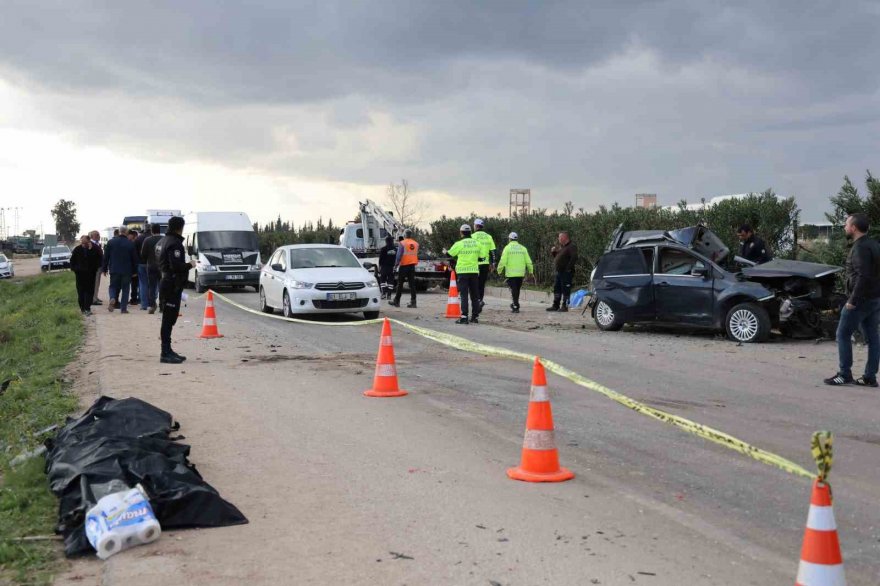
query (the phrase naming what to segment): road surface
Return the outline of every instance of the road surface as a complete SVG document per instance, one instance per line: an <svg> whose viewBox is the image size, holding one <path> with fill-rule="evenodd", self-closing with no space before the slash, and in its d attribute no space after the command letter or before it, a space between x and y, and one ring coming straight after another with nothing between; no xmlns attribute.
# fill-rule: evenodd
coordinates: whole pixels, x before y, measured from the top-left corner
<svg viewBox="0 0 880 586"><path fill-rule="evenodd" d="M530 365L455 351L398 328L394 336L400 382L411 394L401 399L366 399L360 395L372 380L380 326L343 327L291 323L269 319L217 302L221 340L197 340L203 303L190 300L176 332L176 349L190 358L182 367L158 365L158 315L95 312L96 367L102 387L90 395L138 396L172 412L179 419L200 473L251 519L249 526L168 533L157 543L120 554L106 562L78 561L58 583L126 585L165 583L258 584L786 584L794 581L810 493L810 483L636 413L552 374L549 379L561 462L577 474L572 482L544 485L508 480L505 469L518 463L529 393ZM504 300L490 299L481 325L458 326L442 318L444 295L421 295L419 310L393 309L387 315L482 342L544 356L645 403L708 424L812 468L808 442L814 429L834 430L836 457L831 478L849 584L880 584L880 394L877 390L825 387L820 380L834 371L834 344L777 340L767 344L738 346L715 336L638 328L602 334L578 313L548 314L536 303L512 317ZM237 301L256 309L256 293L229 293Z"/></svg>

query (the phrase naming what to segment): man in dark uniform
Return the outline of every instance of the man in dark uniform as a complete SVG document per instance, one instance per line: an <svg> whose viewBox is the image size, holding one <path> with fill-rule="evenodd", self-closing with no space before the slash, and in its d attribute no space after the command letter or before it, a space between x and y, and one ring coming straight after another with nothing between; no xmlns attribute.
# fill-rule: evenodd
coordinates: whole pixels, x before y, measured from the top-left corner
<svg viewBox="0 0 880 586"><path fill-rule="evenodd" d="M739 256L757 264L762 264L772 260L772 255L763 240L756 236L750 225L744 224L737 230L737 234L741 243Z"/></svg>
<svg viewBox="0 0 880 586"><path fill-rule="evenodd" d="M379 269L379 281L383 298L390 298L390 294L394 289L394 268L396 260L397 250L397 245L394 244L394 238L389 234L385 239L385 246L380 249L378 261Z"/></svg>
<svg viewBox="0 0 880 586"><path fill-rule="evenodd" d="M164 301L160 333L161 337L161 363L176 364L182 363L186 358L174 352L171 346L171 334L178 317L182 294L190 268L195 266L195 260L187 262L183 240L182 233L185 222L182 217L176 216L169 219L168 230L166 236L156 244L155 251L162 277L160 283L160 296Z"/></svg>

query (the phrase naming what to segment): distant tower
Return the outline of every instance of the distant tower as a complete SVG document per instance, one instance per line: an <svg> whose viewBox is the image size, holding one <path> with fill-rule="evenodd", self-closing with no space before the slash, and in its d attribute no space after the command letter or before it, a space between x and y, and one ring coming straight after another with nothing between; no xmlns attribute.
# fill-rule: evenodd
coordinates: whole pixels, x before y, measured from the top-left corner
<svg viewBox="0 0 880 586"><path fill-rule="evenodd" d="M635 207L640 208L652 209L657 207L657 194L636 194L635 197L636 202Z"/></svg>
<svg viewBox="0 0 880 586"><path fill-rule="evenodd" d="M528 215L530 212L530 201L531 189L510 189L510 202L509 213L510 217L517 215Z"/></svg>

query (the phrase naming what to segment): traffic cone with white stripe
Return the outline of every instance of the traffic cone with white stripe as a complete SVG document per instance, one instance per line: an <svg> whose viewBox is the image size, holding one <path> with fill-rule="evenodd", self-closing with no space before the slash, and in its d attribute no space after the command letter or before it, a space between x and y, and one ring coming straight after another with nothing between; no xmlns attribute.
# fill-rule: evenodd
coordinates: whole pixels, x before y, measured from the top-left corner
<svg viewBox="0 0 880 586"><path fill-rule="evenodd" d="M544 367L536 356L533 369L529 406L522 451L521 464L517 467L508 469L507 474L510 478L530 482L559 482L572 479L575 475L567 469L560 467L557 447L556 447L551 406Z"/></svg>
<svg viewBox="0 0 880 586"><path fill-rule="evenodd" d="M453 270L451 273L446 311L445 317L457 319L462 317L460 301L460 297L457 286L456 274Z"/></svg>
<svg viewBox="0 0 880 586"><path fill-rule="evenodd" d="M199 338L219 338L223 337L219 332L217 324L212 291L209 290L207 293L205 311L203 321L203 327Z"/></svg>
<svg viewBox="0 0 880 586"><path fill-rule="evenodd" d="M407 391L399 389L395 361L392 336L390 321L385 317L382 330L373 384L372 388L364 392L365 397L398 397L408 395Z"/></svg>
<svg viewBox="0 0 880 586"><path fill-rule="evenodd" d="M817 479L813 485L810 507L804 537L800 562L795 586L846 586L843 562L832 506L830 486Z"/></svg>

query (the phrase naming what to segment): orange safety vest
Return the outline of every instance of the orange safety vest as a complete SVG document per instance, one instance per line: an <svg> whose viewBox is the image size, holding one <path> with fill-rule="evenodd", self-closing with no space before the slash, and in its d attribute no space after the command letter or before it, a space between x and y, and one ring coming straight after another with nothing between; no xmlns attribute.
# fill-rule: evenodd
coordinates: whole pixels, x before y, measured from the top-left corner
<svg viewBox="0 0 880 586"><path fill-rule="evenodd" d="M405 266L416 265L418 262L418 257L419 243L412 239L404 239L400 244L403 248L400 262L400 266Z"/></svg>

